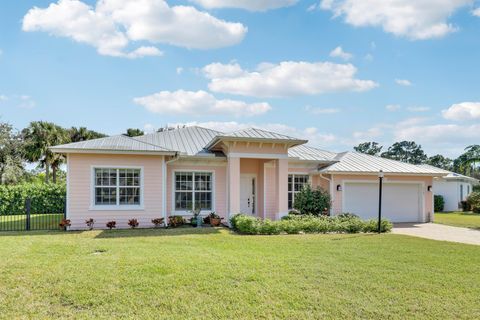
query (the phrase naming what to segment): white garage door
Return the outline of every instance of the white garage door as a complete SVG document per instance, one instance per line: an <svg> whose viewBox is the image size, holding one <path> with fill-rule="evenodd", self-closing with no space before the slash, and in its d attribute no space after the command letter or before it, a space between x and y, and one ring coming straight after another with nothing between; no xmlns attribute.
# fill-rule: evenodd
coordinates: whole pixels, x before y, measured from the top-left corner
<svg viewBox="0 0 480 320"><path fill-rule="evenodd" d="M419 184L398 183L389 183L384 183L382 201L382 217L393 222L418 222L422 221L422 198L421 189ZM343 195L343 212L348 212L353 213L359 216L363 219L378 219L378 183L346 183Z"/></svg>

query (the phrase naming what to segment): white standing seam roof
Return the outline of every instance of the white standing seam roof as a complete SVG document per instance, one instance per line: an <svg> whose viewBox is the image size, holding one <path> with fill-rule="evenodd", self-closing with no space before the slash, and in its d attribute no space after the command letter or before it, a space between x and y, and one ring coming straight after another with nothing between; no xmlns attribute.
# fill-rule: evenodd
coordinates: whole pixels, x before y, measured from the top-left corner
<svg viewBox="0 0 480 320"><path fill-rule="evenodd" d="M443 176L444 179L449 180L468 180L473 182L474 183L479 183L480 181L478 179L460 174L450 171L439 168L427 164L423 164L418 166L421 166L419 167L438 169L436 170L440 170L447 174L446 176Z"/></svg>
<svg viewBox="0 0 480 320"><path fill-rule="evenodd" d="M304 144L308 142L308 140L304 140L281 134L256 128L249 128L247 129L241 130L230 133L226 133L220 134L214 137L206 146L207 149L211 148L223 139L237 140L241 140L243 139L247 140L260 141L271 141L288 142L294 145L299 145Z"/></svg>
<svg viewBox="0 0 480 320"><path fill-rule="evenodd" d="M52 151L60 153L79 152L96 152L100 153L105 152L131 153L174 154L179 153L184 156L201 156L214 157L220 154L207 149L224 138L250 139L258 141L266 140L277 141L289 141L294 145L288 149L288 157L293 160L322 162L330 165L318 170L323 173L376 173L380 170L392 174L411 174L441 176L447 176L450 172L430 166L419 166L355 152L335 153L304 145L307 141L276 133L255 128L248 129L226 134L222 132L196 126L192 126L133 137L121 135L73 143L51 147Z"/></svg>
<svg viewBox="0 0 480 320"><path fill-rule="evenodd" d="M338 162L318 171L325 173L355 173L360 174L364 173L366 174L377 173L381 170L387 174L407 174L422 175L443 176L447 174L444 170L437 168L428 168L420 166L389 159L379 157L356 152L344 152L338 154L335 158Z"/></svg>
<svg viewBox="0 0 480 320"><path fill-rule="evenodd" d="M213 156L213 153L205 149L205 146L216 136L223 134L222 132L196 126L189 127L179 128L172 130L168 130L140 136L134 137L134 139L163 147L168 149L177 151L184 155L193 156Z"/></svg>
<svg viewBox="0 0 480 320"><path fill-rule="evenodd" d="M168 149L160 146L144 142L122 135L114 136L78 142L55 146L51 148L52 151L61 153L62 152L102 151L123 152L128 152L163 153L174 154L175 150Z"/></svg>
<svg viewBox="0 0 480 320"><path fill-rule="evenodd" d="M287 151L290 158L298 158L299 160L310 161L334 162L335 162L336 153L304 145L300 145L291 148Z"/></svg>

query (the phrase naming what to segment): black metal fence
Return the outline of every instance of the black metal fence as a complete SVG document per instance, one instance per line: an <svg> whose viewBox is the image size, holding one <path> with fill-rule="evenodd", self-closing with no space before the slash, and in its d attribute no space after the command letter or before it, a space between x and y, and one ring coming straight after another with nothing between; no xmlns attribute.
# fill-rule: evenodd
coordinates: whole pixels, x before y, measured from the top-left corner
<svg viewBox="0 0 480 320"><path fill-rule="evenodd" d="M49 199L32 197L34 198L19 199L17 203L13 204L7 208L3 208L0 213L0 231L17 231L40 230L59 230L60 228L59 223L65 218L66 210L66 198L61 198Z"/></svg>

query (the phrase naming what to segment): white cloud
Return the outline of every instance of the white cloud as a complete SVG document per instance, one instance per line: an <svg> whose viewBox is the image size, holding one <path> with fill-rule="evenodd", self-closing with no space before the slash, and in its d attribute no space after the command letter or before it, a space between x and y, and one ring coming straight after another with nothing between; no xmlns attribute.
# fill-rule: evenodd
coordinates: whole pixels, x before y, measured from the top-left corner
<svg viewBox="0 0 480 320"><path fill-rule="evenodd" d="M317 147L322 147L331 145L337 142L337 137L333 134L321 132L316 127L298 128L278 123L263 123L259 124L253 123L241 123L233 121L229 122L217 122L214 121L210 122L197 122L179 123L169 124L169 126L175 127L184 125L189 126L196 125L224 132L231 132L252 127L283 134L302 139L307 139L309 140L308 144Z"/></svg>
<svg viewBox="0 0 480 320"><path fill-rule="evenodd" d="M467 5L471 4L474 0L361 0L321 0L320 7L324 10L328 10L332 11L335 17L344 17L345 22L357 27L372 26L377 26L382 27L385 32L391 33L397 36L403 36L415 40L438 38L457 30L455 26L448 22L449 17L458 9Z"/></svg>
<svg viewBox="0 0 480 320"><path fill-rule="evenodd" d="M430 108L429 107L419 106L410 106L412 107L407 107L407 110L411 112L425 112L430 110Z"/></svg>
<svg viewBox="0 0 480 320"><path fill-rule="evenodd" d="M453 145L465 147L470 144L474 143L478 143L478 133L480 130L480 124L470 125L469 126L452 124L439 124L435 125L426 125L406 127L400 129L395 132L395 138L398 140L414 140L422 143L433 144L437 144L437 146L448 145Z"/></svg>
<svg viewBox="0 0 480 320"><path fill-rule="evenodd" d="M305 111L315 115L333 114L341 112L340 111L340 109L336 108L323 108L313 107L309 105L308 104L305 108Z"/></svg>
<svg viewBox="0 0 480 320"><path fill-rule="evenodd" d="M319 8L319 4L317 3L313 3L315 4L311 4L307 9L308 12L311 12L317 10Z"/></svg>
<svg viewBox="0 0 480 320"><path fill-rule="evenodd" d="M183 67L177 67L176 69L176 73L179 75L183 73L184 69Z"/></svg>
<svg viewBox="0 0 480 320"><path fill-rule="evenodd" d="M377 127L373 127L365 131L357 131L353 132L352 136L358 141L360 142L364 141L377 139L383 135L383 131L381 128Z"/></svg>
<svg viewBox="0 0 480 320"><path fill-rule="evenodd" d="M200 5L208 9L219 8L236 8L243 9L251 11L264 11L272 9L278 9L278 8L291 6L297 3L300 0L189 0Z"/></svg>
<svg viewBox="0 0 480 320"><path fill-rule="evenodd" d="M337 57L342 59L346 61L347 61L353 58L353 54L349 53L344 51L341 46L339 46L330 52L330 57Z"/></svg>
<svg viewBox="0 0 480 320"><path fill-rule="evenodd" d="M143 106L148 110L155 113L167 114L202 115L217 115L222 114L233 115L238 117L243 116L251 116L263 114L271 110L271 106L265 102L249 104L243 101L224 99L217 99L211 94L202 90L198 91L189 91L180 90L176 91L163 91L147 96L135 98L134 103Z"/></svg>
<svg viewBox="0 0 480 320"><path fill-rule="evenodd" d="M472 13L473 15L479 17L480 17L480 7L475 9L472 11Z"/></svg>
<svg viewBox="0 0 480 320"><path fill-rule="evenodd" d="M7 101L8 99L9 98L5 95L0 95L0 102Z"/></svg>
<svg viewBox="0 0 480 320"><path fill-rule="evenodd" d="M155 126L149 123L146 123L144 126L143 131L146 133L154 133L156 130Z"/></svg>
<svg viewBox="0 0 480 320"><path fill-rule="evenodd" d="M409 80L403 79L395 79L395 81L398 85L403 86L411 86L412 84Z"/></svg>
<svg viewBox="0 0 480 320"><path fill-rule="evenodd" d="M35 107L36 105L36 103L30 96L26 95L22 95L16 98L19 98L15 100L17 100L17 106L18 108L27 109L31 109Z"/></svg>
<svg viewBox="0 0 480 320"><path fill-rule="evenodd" d="M462 103L454 104L447 109L446 110L442 110L442 114L445 119L461 121L462 120L480 120L480 102L464 102Z"/></svg>
<svg viewBox="0 0 480 320"><path fill-rule="evenodd" d="M236 63L225 64L217 63L210 64L203 68L204 75L210 80L209 89L213 91L218 92L259 97L280 97L302 95L313 95L326 93L351 91L360 92L370 90L378 86L376 82L369 80L361 80L354 78L357 71L356 67L351 64L337 64L329 62L318 62L314 63L306 62L285 61L278 64L264 63L259 65L255 71L244 70Z"/></svg>
<svg viewBox="0 0 480 320"><path fill-rule="evenodd" d="M401 106L397 104L391 104L389 105L388 105L384 108L388 111L393 112L397 111L401 109Z"/></svg>
<svg viewBox="0 0 480 320"><path fill-rule="evenodd" d="M23 31L43 31L55 36L70 38L77 42L84 43L95 47L100 54L111 56L131 58L137 58L145 56L158 56L162 54L157 48L150 46L143 46L128 52L128 48L134 41L144 41L152 43L164 43L182 47L202 49L217 48L237 44L242 40L247 30L242 24L227 22L214 17L208 13L202 12L190 6L170 6L163 0L98 0L95 8L79 0L60 0L56 3L52 3L46 8L35 7L29 10L23 19Z"/></svg>

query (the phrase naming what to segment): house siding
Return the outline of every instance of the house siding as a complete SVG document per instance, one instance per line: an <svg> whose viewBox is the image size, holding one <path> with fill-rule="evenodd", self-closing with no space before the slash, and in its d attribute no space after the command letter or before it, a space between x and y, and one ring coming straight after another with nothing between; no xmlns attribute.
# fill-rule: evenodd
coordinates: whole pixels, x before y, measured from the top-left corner
<svg viewBox="0 0 480 320"><path fill-rule="evenodd" d="M162 168L163 156L119 155L91 154L68 154L68 197L67 218L71 220L71 229L75 230L82 229L86 229L85 220L92 218L95 220L95 228L106 228L105 224L109 221L115 220L117 224L117 228L126 228L129 219L136 218L139 222L139 227L152 227L151 219L162 217ZM134 166L139 167L143 167L143 175L144 179L143 184L143 210L95 210L91 209L92 198L92 167L96 166L110 166L119 167L124 166L129 167Z"/></svg>

